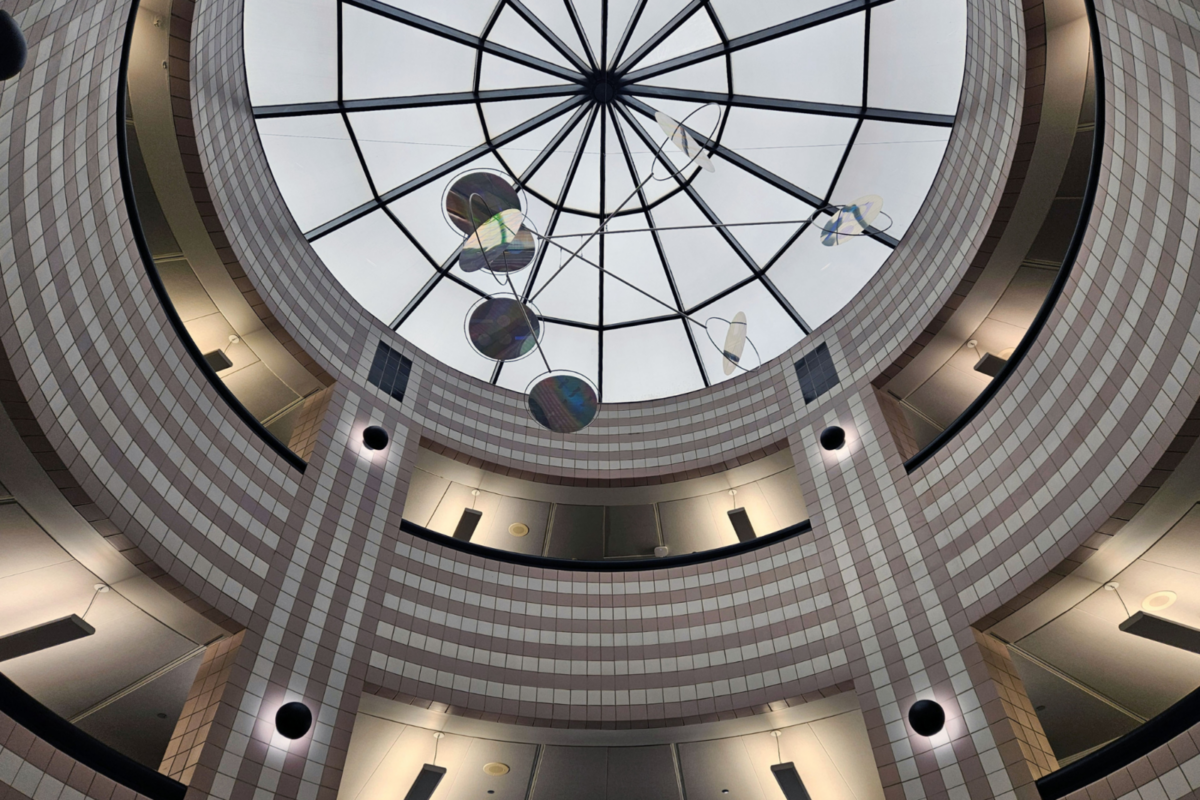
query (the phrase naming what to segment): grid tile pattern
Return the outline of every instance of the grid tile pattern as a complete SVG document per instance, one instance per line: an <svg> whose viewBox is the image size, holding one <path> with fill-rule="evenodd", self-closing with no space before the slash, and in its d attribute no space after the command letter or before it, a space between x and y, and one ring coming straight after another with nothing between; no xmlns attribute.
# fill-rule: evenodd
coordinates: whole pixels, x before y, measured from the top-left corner
<svg viewBox="0 0 1200 800"><path fill-rule="evenodd" d="M1021 8L999 0L970 3L966 104L924 216L872 284L819 332L839 375L839 385L807 406L792 364L810 345L715 390L653 403L607 408L584 436L554 437L531 426L518 395L494 390L439 366L371 321L322 270L285 213L256 140L244 99L239 2L202 1L188 74L199 155L221 226L266 306L321 367L338 377L306 473L299 477L246 430L193 368L151 293L125 221L115 149L113 96L127 6L117 0L21 0L13 10L31 40L30 68L0 89L0 265L5 283L0 333L14 391L30 408L20 424L39 436L101 518L173 580L247 628L190 783L193 792L221 798L276 795L333 800L361 693L374 684L446 711L547 724L598 726L670 724L753 713L787 699L853 682L889 798L1028 796L1029 775L1006 765L1018 734L986 712L1000 695L969 624L1040 578L1119 508L1169 446L1200 394L1200 276L1193 274L1200 186L1193 106L1200 101L1195 8L1167 0L1100 0L1099 9L1109 78L1107 147L1097 210L1071 283L1031 356L973 425L913 476L907 476L870 382L913 342L947 303L986 235L1015 155L1025 72ZM398 534L399 516L420 437L506 468L582 480L655 480L732 461L786 438L813 518L814 535L719 562L657 573L585 575L491 564ZM379 339L414 362L408 391L399 403L364 388ZM284 746L271 735L273 710L301 698L317 713L312 735ZM906 730L904 710L923 696L937 699L949 712L945 739L926 740ZM370 423L393 433L389 450L369 456L352 445ZM849 434L846 450L826 455L815 445L818 430L835 422Z"/></svg>

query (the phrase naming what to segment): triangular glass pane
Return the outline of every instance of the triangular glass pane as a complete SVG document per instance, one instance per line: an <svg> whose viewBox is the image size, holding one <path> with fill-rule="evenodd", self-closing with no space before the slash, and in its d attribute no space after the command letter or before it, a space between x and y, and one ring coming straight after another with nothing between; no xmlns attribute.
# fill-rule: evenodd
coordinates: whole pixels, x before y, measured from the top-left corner
<svg viewBox="0 0 1200 800"><path fill-rule="evenodd" d="M315 0L299 3L288 0L254 0L245 4L243 16L246 72L253 106L335 100L337 96L337 33L336 16L338 0Z"/></svg>
<svg viewBox="0 0 1200 800"><path fill-rule="evenodd" d="M536 17L559 37L567 46L573 50L580 59L586 61L585 51L581 45L571 21L564 2L560 0L523 0L525 7ZM431 0L436 3L444 0Z"/></svg>
<svg viewBox="0 0 1200 800"><path fill-rule="evenodd" d="M598 62L604 63L601 51L603 40L603 29L601 24L602 14L601 2L593 0L566 0L573 4L582 26L589 45Z"/></svg>
<svg viewBox="0 0 1200 800"><path fill-rule="evenodd" d="M681 226L709 226L709 222L683 192L662 203L654 209L655 221L661 232L660 236L685 307L690 307L705 300L728 287L752 275L751 271L717 232L710 227L682 230L661 230Z"/></svg>
<svg viewBox="0 0 1200 800"><path fill-rule="evenodd" d="M733 54L733 72L736 77L736 89L739 93L756 96L856 105L862 102L863 79L864 15L859 13L738 51Z"/></svg>
<svg viewBox="0 0 1200 800"><path fill-rule="evenodd" d="M567 173L575 153L579 149L582 133L588 128L586 115L574 127L544 161L528 183L529 190L541 195L551 202L559 201ZM539 157L550 141L571 119L573 115L565 115L562 123L552 122L516 140L501 150L506 161L519 175L524 176L534 159Z"/></svg>
<svg viewBox="0 0 1200 800"><path fill-rule="evenodd" d="M956 114L961 90L965 61L966 5L956 0L906 0L902 3L882 6L872 11L870 69L869 105L885 108L896 108L946 114Z"/></svg>
<svg viewBox="0 0 1200 800"><path fill-rule="evenodd" d="M309 230L367 202L372 196L346 128L340 117L332 115L257 120L258 130L275 180L301 230Z"/></svg>
<svg viewBox="0 0 1200 800"><path fill-rule="evenodd" d="M599 242L594 237L579 254L592 263L585 263L578 259L571 260L570 255L578 250L596 228L595 220L566 212L561 215L553 234L560 247L550 246L535 282L536 306L543 315L598 325L599 271L594 265L599 263Z"/></svg>
<svg viewBox="0 0 1200 800"><path fill-rule="evenodd" d="M835 247L827 247L822 244L820 227L830 219L824 216L794 243L766 274L809 325L815 328L830 318L842 308L863 288L893 251L888 247L865 236Z"/></svg>
<svg viewBox="0 0 1200 800"><path fill-rule="evenodd" d="M614 61L616 50L628 24L640 0L608 0L608 44L605 62L611 66L615 66Z"/></svg>
<svg viewBox="0 0 1200 800"><path fill-rule="evenodd" d="M484 142L474 105L457 105L396 110L348 113L360 147L377 189L381 194L450 160Z"/></svg>
<svg viewBox="0 0 1200 800"><path fill-rule="evenodd" d="M688 0L648 0L621 60L627 59L653 35L663 28L670 20L686 6ZM703 14L703 10L697 13Z"/></svg>
<svg viewBox="0 0 1200 800"><path fill-rule="evenodd" d="M904 124L869 121L863 124L831 199L834 204L847 204L864 195L874 194L883 197L883 213L893 218L893 225L887 232L897 239L901 238L920 210L944 155L951 129ZM881 217L874 225L879 229L888 223Z"/></svg>
<svg viewBox="0 0 1200 800"><path fill-rule="evenodd" d="M472 48L347 5L343 8L343 88L346 98L366 98L404 96L451 92L469 91L472 87L476 51Z"/></svg>
<svg viewBox="0 0 1200 800"><path fill-rule="evenodd" d="M606 214L616 213L619 208L626 210L640 208L641 202L635 191L636 185L632 179L627 161L614 127L615 123L610 115L606 129L606 149L607 153L605 177Z"/></svg>
<svg viewBox="0 0 1200 800"><path fill-rule="evenodd" d="M482 104L489 132L493 137L518 126L569 99L565 97L552 97L523 100L510 100L486 103ZM561 125L556 121L543 125L555 130ZM564 121L570 117L570 111L559 118Z"/></svg>
<svg viewBox="0 0 1200 800"><path fill-rule="evenodd" d="M474 35L480 35L495 6L495 0L454 0L450 3L443 0L382 0L388 4L422 17Z"/></svg>
<svg viewBox="0 0 1200 800"><path fill-rule="evenodd" d="M737 154L778 175L782 178L820 197L826 195L856 124L856 120L797 113L733 107L729 112L721 143Z"/></svg>
<svg viewBox="0 0 1200 800"><path fill-rule="evenodd" d="M649 85L701 91L724 93L728 91L728 66L724 58L713 58L685 67L667 72L640 82ZM654 103L653 98L642 98L647 102Z"/></svg>
<svg viewBox="0 0 1200 800"><path fill-rule="evenodd" d="M719 34L706 12L701 11L694 14L669 36L660 43L637 64L637 69L642 68L708 47L722 43Z"/></svg>
<svg viewBox="0 0 1200 800"><path fill-rule="evenodd" d="M389 326L411 299L434 274L432 266L383 211L378 210L313 242L313 248L345 289L370 312Z"/></svg>
<svg viewBox="0 0 1200 800"><path fill-rule="evenodd" d="M488 40L538 58L572 69L575 68L552 44L510 7L503 11L489 32Z"/></svg>
<svg viewBox="0 0 1200 800"><path fill-rule="evenodd" d="M484 90L522 88L537 86L560 85L570 83L553 74L489 54L484 54L482 58L480 77L480 88ZM470 89L469 83L466 89Z"/></svg>
<svg viewBox="0 0 1200 800"><path fill-rule="evenodd" d="M703 388L703 381L682 321L674 320L603 332L604 373L603 402L633 402L675 395Z"/></svg>
<svg viewBox="0 0 1200 800"><path fill-rule="evenodd" d="M812 214L814 208L726 161L717 160L714 173L700 172L691 184L721 221L734 226L727 231L741 243L760 266L765 265ZM743 223L775 223L779 224L747 225Z"/></svg>
<svg viewBox="0 0 1200 800"><path fill-rule="evenodd" d="M837 4L838 0L756 0L752 3L747 3L742 0L711 0L712 6L716 12L728 37L734 38L788 22Z"/></svg>
<svg viewBox="0 0 1200 800"><path fill-rule="evenodd" d="M662 316L678 310L668 282L666 270L659 256L651 233L639 230L649 227L644 214L615 218L609 225L604 238L605 253L604 260L606 270L612 274L605 277L605 301L604 318L605 324ZM613 274L651 295L653 299L614 279ZM630 229L638 232L621 233Z"/></svg>
<svg viewBox="0 0 1200 800"><path fill-rule="evenodd" d="M590 132L566 202L568 208L589 212L599 213L601 150L602 152L601 125L598 118Z"/></svg>

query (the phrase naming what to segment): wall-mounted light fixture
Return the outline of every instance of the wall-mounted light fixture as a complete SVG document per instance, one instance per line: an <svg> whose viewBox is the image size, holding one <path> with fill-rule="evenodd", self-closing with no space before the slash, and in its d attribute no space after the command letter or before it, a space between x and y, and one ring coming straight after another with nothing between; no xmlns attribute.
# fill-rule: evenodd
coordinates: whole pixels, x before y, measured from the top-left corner
<svg viewBox="0 0 1200 800"><path fill-rule="evenodd" d="M388 445L389 439L387 432L381 427L377 425L373 425L366 428L363 432L363 445L367 450L377 451L385 449Z"/></svg>
<svg viewBox="0 0 1200 800"><path fill-rule="evenodd" d="M909 723L914 731L920 735L930 737L941 731L944 727L946 717L943 707L935 701L927 699L922 699L914 703L910 708L908 714Z"/></svg>
<svg viewBox="0 0 1200 800"><path fill-rule="evenodd" d="M286 738L294 740L303 737L311 727L313 719L311 710L304 704L296 701L283 704L276 713L275 722L276 730Z"/></svg>
<svg viewBox="0 0 1200 800"><path fill-rule="evenodd" d="M842 449L846 441L846 437L844 429L839 426L829 426L820 433L819 440L822 448L828 451L836 451Z"/></svg>

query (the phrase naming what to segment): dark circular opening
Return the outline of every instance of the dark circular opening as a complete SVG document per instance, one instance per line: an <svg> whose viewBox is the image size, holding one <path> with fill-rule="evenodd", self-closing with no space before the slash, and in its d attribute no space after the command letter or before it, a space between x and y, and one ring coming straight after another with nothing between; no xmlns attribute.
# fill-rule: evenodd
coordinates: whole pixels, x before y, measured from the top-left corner
<svg viewBox="0 0 1200 800"><path fill-rule="evenodd" d="M919 700L911 706L908 715L910 724L914 731L923 736L929 737L934 735L943 729L945 722L945 712L941 705L932 700Z"/></svg>
<svg viewBox="0 0 1200 800"><path fill-rule="evenodd" d="M846 440L844 429L838 426L831 426L824 429L821 433L819 439L821 445L825 450L834 451L841 449L844 445Z"/></svg>
<svg viewBox="0 0 1200 800"><path fill-rule="evenodd" d="M17 23L7 11L0 10L0 81L8 80L18 75L25 65L27 56L27 46L23 35Z"/></svg>
<svg viewBox="0 0 1200 800"><path fill-rule="evenodd" d="M275 722L277 731L286 738L293 739L299 739L308 732L312 724L312 714L309 708L301 702L293 701L282 706L277 712Z"/></svg>
<svg viewBox="0 0 1200 800"><path fill-rule="evenodd" d="M389 438L387 433L381 426L370 426L363 431L363 443L366 448L370 450L383 450L388 444Z"/></svg>

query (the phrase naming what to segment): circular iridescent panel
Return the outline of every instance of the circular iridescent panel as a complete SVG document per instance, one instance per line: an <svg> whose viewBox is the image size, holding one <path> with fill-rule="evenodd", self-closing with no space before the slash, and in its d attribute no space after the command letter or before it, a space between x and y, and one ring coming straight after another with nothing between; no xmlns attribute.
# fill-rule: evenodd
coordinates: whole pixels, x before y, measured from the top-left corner
<svg viewBox="0 0 1200 800"><path fill-rule="evenodd" d="M479 171L466 174L456 179L446 194L445 209L451 224L464 233L470 235L489 220L502 212L522 208L515 188L503 177L495 173Z"/></svg>
<svg viewBox="0 0 1200 800"><path fill-rule="evenodd" d="M488 358L498 361L515 360L529 354L536 346L541 330L540 321L534 309L513 297L497 296L484 299L470 313L467 323L467 333L469 341L478 352Z"/></svg>
<svg viewBox="0 0 1200 800"><path fill-rule="evenodd" d="M584 376L568 372L553 372L540 377L529 387L527 401L531 415L543 427L555 433L575 433L587 427L597 415L599 403L595 387Z"/></svg>

